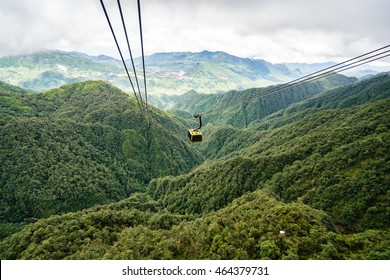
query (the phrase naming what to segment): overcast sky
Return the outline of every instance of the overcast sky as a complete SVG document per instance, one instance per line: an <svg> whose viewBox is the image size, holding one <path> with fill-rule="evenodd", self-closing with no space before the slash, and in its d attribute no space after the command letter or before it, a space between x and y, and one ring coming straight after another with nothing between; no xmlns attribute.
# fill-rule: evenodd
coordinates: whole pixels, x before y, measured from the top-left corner
<svg viewBox="0 0 390 280"><path fill-rule="evenodd" d="M272 62L309 62L340 61L390 44L390 0L141 0L145 53L150 54L158 52L185 51L195 52L204 50L223 51L242 57L262 58ZM0 0L0 56L31 52L42 49L55 49L84 52L93 55L104 54L119 57L99 0ZM140 56L138 32L137 0L121 0L135 57ZM116 0L104 0L121 43L122 31ZM390 65L390 58L382 62Z"/></svg>

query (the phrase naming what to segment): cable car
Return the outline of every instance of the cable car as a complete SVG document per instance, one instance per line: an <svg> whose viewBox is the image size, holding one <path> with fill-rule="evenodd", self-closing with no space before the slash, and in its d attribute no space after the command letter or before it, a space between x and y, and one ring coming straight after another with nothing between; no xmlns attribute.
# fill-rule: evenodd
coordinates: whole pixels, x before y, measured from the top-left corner
<svg viewBox="0 0 390 280"><path fill-rule="evenodd" d="M196 129L189 129L188 132L188 136L191 143L197 143L202 142L202 133L200 129L202 127L202 123L201 116L200 114L196 114L195 113L194 118L199 118L199 123L200 121L199 127Z"/></svg>

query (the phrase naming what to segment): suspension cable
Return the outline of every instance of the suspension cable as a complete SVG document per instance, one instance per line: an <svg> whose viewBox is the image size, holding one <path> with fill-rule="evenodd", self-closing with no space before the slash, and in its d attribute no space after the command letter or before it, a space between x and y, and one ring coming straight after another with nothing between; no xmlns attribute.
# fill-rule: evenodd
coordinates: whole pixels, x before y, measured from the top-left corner
<svg viewBox="0 0 390 280"><path fill-rule="evenodd" d="M285 84L290 84L304 79L308 77L313 76L320 73L342 65L344 64L352 61L365 56L379 51L385 49L389 47L390 45L386 45L388 46L385 46L375 50L369 52L358 56L347 60L336 64L325 68L321 70L314 72L299 78L291 81ZM351 64L353 64L352 62Z"/></svg>
<svg viewBox="0 0 390 280"><path fill-rule="evenodd" d="M117 48L119 53L128 78L132 88L140 110L142 110L142 108L140 102L138 98L132 81L126 64L124 59L119 45L114 31L108 14L105 7L103 0L100 0L102 7L106 17L108 23L112 34L114 38Z"/></svg>
<svg viewBox="0 0 390 280"><path fill-rule="evenodd" d="M122 9L120 2L120 0L117 0L117 2L121 18L124 31L128 48L129 53L135 78L138 90L138 93L141 101L142 107L143 105L142 98L139 84L138 79L137 73L135 67L134 60L133 58L129 40L127 31L123 14Z"/></svg>
<svg viewBox="0 0 390 280"><path fill-rule="evenodd" d="M330 76L362 65L371 62L390 56L390 49L381 52L367 57L366 56L388 48L390 48L390 45L388 45L383 47L366 53L334 65L312 73L286 83L267 89L260 93L255 95L244 102L248 103L253 100L269 95L291 87L300 85ZM242 99L237 101L230 103L230 106L243 103ZM212 111L208 111L207 113L212 113Z"/></svg>
<svg viewBox="0 0 390 280"><path fill-rule="evenodd" d="M296 85L298 85L317 80L325 77L351 69L370 62L384 58L390 55L390 50L387 50L380 53L357 60L357 59L368 55L383 49L390 47L390 45L387 46L354 58L353 58L343 62L313 73L300 78L267 90L260 95L268 95L273 93L290 87ZM346 63L355 60L356 62ZM382 55L386 53L388 55Z"/></svg>
<svg viewBox="0 0 390 280"><path fill-rule="evenodd" d="M389 53L389 54L384 55L382 56L376 57L367 61L362 62L351 66L347 65L343 66L343 69L336 71L329 71L322 74L317 77L315 77L311 78L304 82L310 82L327 77L328 76L336 74L362 65L371 62L381 59L386 58L384 57L389 57L390 55L389 51L385 53ZM359 62L361 61L356 61ZM369 59L368 57L367 59ZM348 66L350 67L347 67Z"/></svg>
<svg viewBox="0 0 390 280"><path fill-rule="evenodd" d="M145 101L147 110L149 110L148 106L147 91L146 80L145 65L144 52L143 37L142 26L141 11L140 4L140 0L137 0L138 8L139 23L140 37L141 42L142 60L143 71L144 81Z"/></svg>

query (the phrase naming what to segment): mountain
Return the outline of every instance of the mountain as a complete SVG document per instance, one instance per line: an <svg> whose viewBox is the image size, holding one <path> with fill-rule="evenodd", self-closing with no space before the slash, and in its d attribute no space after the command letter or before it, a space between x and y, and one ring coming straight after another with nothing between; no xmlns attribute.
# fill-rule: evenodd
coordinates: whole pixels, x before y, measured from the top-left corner
<svg viewBox="0 0 390 280"><path fill-rule="evenodd" d="M0 171L1 200L0 223L19 223L61 213L83 209L99 204L104 204L122 199L137 191L143 191L145 184L153 178L168 175L178 175L186 172L203 161L202 156L186 142L186 128L178 119L151 107L147 116L138 107L136 101L118 89L102 81L90 81L68 85L39 94L33 94L3 83L0 84L0 140Z"/></svg>
<svg viewBox="0 0 390 280"><path fill-rule="evenodd" d="M89 207L39 219L29 225L9 222L2 225L4 238L0 243L0 259L379 259L388 260L390 256L389 214L390 134L390 75L386 73L361 81L352 81L338 75L334 81L344 81L343 85L329 90L321 87L330 84L331 80L269 95L271 100L280 100L268 114L259 114L246 124L230 124L219 119L211 119L204 129L204 141L201 145L186 147L194 154L194 161L173 152L178 149L178 142L172 143L183 128L185 138L185 121L152 108L153 126L163 128L151 137L145 136L148 120L136 115L137 104L122 93L108 84L101 82L78 83L38 95L24 92L7 94L3 114L10 123L23 121L12 135L11 125L3 124L8 129L0 137L7 139L1 151L13 150L0 160L9 166L3 176L11 176L18 172L24 179L2 193L1 199L23 198L26 191L30 199L42 194L42 205L53 202L52 193L33 186L40 177L34 176L35 172L44 176L50 175L56 160L49 160L48 167L28 161L28 156L50 158L54 150L47 151L47 147L55 146L56 136L61 144L56 148L65 154L57 157L60 162L75 155L75 159L66 165L70 170L63 169L54 174L62 175L58 190L64 185L71 195L76 195L80 189L77 184L67 188L66 179L79 174L72 168L81 165L86 169L87 184L96 188L88 194L95 200L105 182L99 184L99 180L110 180L117 188L110 188L112 195L123 186L134 187L119 201L114 199ZM153 157L142 159L141 155L130 156L140 149L136 145L129 154L125 152L123 139L138 143L141 137L160 142L153 153L163 161L153 171L171 165L180 160L188 160L188 168L177 174L157 174L146 178L127 175L132 171L121 159L131 157L131 166L153 166ZM227 120L239 112L228 109L236 106L236 99L244 94L222 93ZM112 130L125 129L123 137L130 128L134 130L129 138L119 138L122 142L108 132L98 132L107 126ZM38 130L29 129L22 133L18 132L26 126L26 120L32 122L47 122ZM116 185L114 179L109 176L119 166L126 171ZM23 166L13 171L8 163L26 153L26 160L16 163ZM290 102L292 92L299 94L305 88L306 96ZM44 129L52 119L49 131L54 135L50 138L44 134ZM175 111L175 115L190 116L186 111ZM111 105L113 101L106 102L109 96L117 101L117 107ZM206 95L197 98L200 107ZM13 205L2 203L2 211ZM25 137L28 141L22 145L11 145L21 142ZM99 127L91 133L87 126ZM87 165L94 160L95 170ZM115 149L120 142L122 152ZM75 145L84 145L86 152ZM75 132L81 135L73 141ZM132 182L126 185L126 180L130 177Z"/></svg>
<svg viewBox="0 0 390 280"><path fill-rule="evenodd" d="M149 71L148 80L152 87L155 83L157 85L163 81L163 86L156 87L153 92L157 94L165 93L169 95L176 93L183 93L192 90L204 93L211 93L222 92L234 89L242 90L246 88L259 87L277 83L281 83L293 78L297 78L297 73L288 69L287 67L281 64L272 64L264 60L260 59L241 58L222 52L215 52L203 51L199 53L184 52L174 53L159 53L146 57L145 62Z"/></svg>
<svg viewBox="0 0 390 280"><path fill-rule="evenodd" d="M123 73L122 69L116 66L100 62L87 56L77 53L57 51L43 51L27 55L0 57L0 80L8 83L17 86L33 91L38 92L47 90L75 82L89 80L109 80L123 86L127 85L122 77Z"/></svg>
<svg viewBox="0 0 390 280"><path fill-rule="evenodd" d="M274 65L263 60L258 60L237 57L221 52L212 52L204 51L199 53L160 53L145 57L149 92L153 95L158 95L162 93L171 94L181 94L189 90L194 89L201 92L210 93L225 91L232 89L243 89L249 87L262 86L282 82L297 76L284 65ZM124 72L122 62L113 58L102 55L96 57L76 52L46 51L27 55L4 57L0 58L0 80L34 91L43 91L73 82L95 79L107 80L119 87L128 90L132 89ZM135 59L136 66L139 71L138 75L141 79L141 58ZM130 61L127 61L130 70Z"/></svg>
<svg viewBox="0 0 390 280"><path fill-rule="evenodd" d="M161 201L169 210L181 213L203 214L223 208L245 193L265 188L270 189L286 202L302 202L315 208L323 210L330 214L342 230L355 231L372 228L383 229L388 228L387 196L390 164L389 128L389 96L385 99L344 109L322 110L308 114L303 118L278 128L256 132L252 130L239 130L231 128L220 128L210 136L204 150L205 155L219 160L205 163L190 173L181 177L156 179L149 184L148 191L154 198Z"/></svg>
<svg viewBox="0 0 390 280"><path fill-rule="evenodd" d="M308 72L313 72L320 67L331 64L273 64L261 59L240 58L223 52L214 52L205 51L197 53L186 52L158 53L145 57L148 93L152 96L159 96L163 94L173 95L182 94L191 90L201 93L220 93L231 90L242 90L287 82L299 77ZM0 57L0 80L4 82L36 92L40 92L71 83L89 80L105 80L126 91L133 91L126 75L121 61L104 55L92 56L77 52L51 51L43 51L27 55ZM135 62L142 91L143 81L141 67L142 63L140 58L136 58ZM130 61L126 61L130 70L132 69ZM133 80L135 75L131 74ZM134 80L134 87L137 88Z"/></svg>
<svg viewBox="0 0 390 280"><path fill-rule="evenodd" d="M142 194L136 194L119 202L40 220L1 242L0 249L2 259L385 259L389 258L388 204L389 154L389 97L369 103L342 109L324 110L311 114L306 118L269 132L255 144L260 150L248 147L243 155L205 164L184 176L159 178L150 182L146 190L152 197ZM287 235L281 239L279 234L281 229ZM320 142L311 140L321 138Z"/></svg>
<svg viewBox="0 0 390 280"><path fill-rule="evenodd" d="M194 91L190 91L183 95L173 96L164 95L160 97L155 97L150 101L155 104L160 108L170 110L174 113L184 111L191 114L200 113L204 115L204 123L223 124L228 124L237 127L244 127L256 120L260 120L273 113L285 108L294 103L309 99L328 90L346 85L356 81L358 79L348 77L341 75L334 75L315 81L296 85L279 90L273 86L262 88L255 88L242 91L229 91L223 94L199 94ZM275 90L272 94L268 93Z"/></svg>

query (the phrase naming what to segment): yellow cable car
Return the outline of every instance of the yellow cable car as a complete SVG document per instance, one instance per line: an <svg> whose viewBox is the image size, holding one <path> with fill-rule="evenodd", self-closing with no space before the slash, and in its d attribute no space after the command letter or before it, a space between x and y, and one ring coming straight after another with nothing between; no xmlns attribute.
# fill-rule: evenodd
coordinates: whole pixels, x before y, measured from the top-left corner
<svg viewBox="0 0 390 280"><path fill-rule="evenodd" d="M202 132L200 130L194 129L189 129L188 132L188 136L190 140L190 142L194 143L195 142L201 142L202 140Z"/></svg>
<svg viewBox="0 0 390 280"><path fill-rule="evenodd" d="M200 124L198 128L196 129L189 129L188 132L188 136L191 143L197 143L202 142L202 133L200 129L202 125L201 116L200 114L195 114L194 116L195 118L199 118Z"/></svg>

